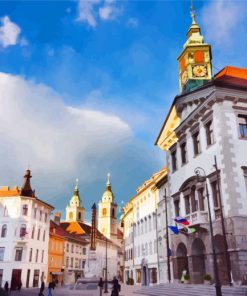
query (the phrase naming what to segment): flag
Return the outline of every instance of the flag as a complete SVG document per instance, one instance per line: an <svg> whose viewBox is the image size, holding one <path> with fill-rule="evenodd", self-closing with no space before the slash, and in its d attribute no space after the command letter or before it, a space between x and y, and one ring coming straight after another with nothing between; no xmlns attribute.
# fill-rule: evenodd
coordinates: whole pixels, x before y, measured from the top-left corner
<svg viewBox="0 0 247 296"><path fill-rule="evenodd" d="M176 223L179 223L185 225L189 225L190 224L188 220L187 219L180 217L178 217L174 219Z"/></svg>
<svg viewBox="0 0 247 296"><path fill-rule="evenodd" d="M179 234L179 231L177 226L168 226L169 229L175 234Z"/></svg>
<svg viewBox="0 0 247 296"><path fill-rule="evenodd" d="M187 228L188 233L191 234L196 232L197 231L196 228L190 227L191 228Z"/></svg>

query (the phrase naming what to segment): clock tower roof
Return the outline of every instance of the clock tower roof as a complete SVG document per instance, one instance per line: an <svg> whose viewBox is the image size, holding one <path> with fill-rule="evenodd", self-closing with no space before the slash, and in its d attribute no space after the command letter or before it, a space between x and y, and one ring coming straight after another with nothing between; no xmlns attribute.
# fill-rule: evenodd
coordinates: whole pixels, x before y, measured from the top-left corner
<svg viewBox="0 0 247 296"><path fill-rule="evenodd" d="M74 188L73 196L71 198L70 202L70 206L74 206L81 207L81 201L79 193L78 182L80 180L76 179L76 184Z"/></svg>
<svg viewBox="0 0 247 296"><path fill-rule="evenodd" d="M102 202L114 202L114 200L115 198L111 188L110 175L110 174L109 172L107 176L106 189L102 196Z"/></svg>

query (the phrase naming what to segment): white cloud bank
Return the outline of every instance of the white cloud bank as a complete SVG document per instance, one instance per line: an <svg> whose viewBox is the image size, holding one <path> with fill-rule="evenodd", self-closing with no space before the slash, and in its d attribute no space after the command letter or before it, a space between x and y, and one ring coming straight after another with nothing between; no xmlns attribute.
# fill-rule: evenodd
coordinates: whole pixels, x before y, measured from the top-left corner
<svg viewBox="0 0 247 296"><path fill-rule="evenodd" d="M40 179L38 188L44 186L47 193L47 188L52 188L53 192L60 192L68 185L68 181L77 177L85 181L100 173L100 168L107 166L107 161L117 154L120 148L132 138L132 132L129 126L117 116L112 116L99 111L67 106L59 95L45 85L35 83L18 76L0 73L0 137L1 141L0 152L1 169L0 174L1 186L9 180L13 181L18 180L29 163L36 181Z"/></svg>
<svg viewBox="0 0 247 296"><path fill-rule="evenodd" d="M241 22L245 18L247 10L244 2L238 1L228 0L230 1L222 0L214 0L209 2L205 2L205 4L201 12L202 23L202 27L208 42L215 42L216 45L221 45L225 46L231 42L235 39L236 31L238 31L238 27Z"/></svg>
<svg viewBox="0 0 247 296"><path fill-rule="evenodd" d="M0 33L0 46L4 48L15 45L19 43L22 46L28 45L26 39L22 38L20 38L21 30L19 26L13 22L12 22L8 16L5 16L1 18Z"/></svg>

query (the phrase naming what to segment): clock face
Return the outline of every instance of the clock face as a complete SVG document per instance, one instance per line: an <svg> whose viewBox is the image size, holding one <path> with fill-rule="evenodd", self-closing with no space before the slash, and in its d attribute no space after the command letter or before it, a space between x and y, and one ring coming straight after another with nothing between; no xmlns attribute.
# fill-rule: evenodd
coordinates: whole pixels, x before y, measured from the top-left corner
<svg viewBox="0 0 247 296"><path fill-rule="evenodd" d="M204 65L197 65L192 68L193 76L198 77L203 77L207 76L207 67Z"/></svg>
<svg viewBox="0 0 247 296"><path fill-rule="evenodd" d="M186 70L182 73L181 78L181 80L183 85L187 83L186 82L188 81L188 74Z"/></svg>

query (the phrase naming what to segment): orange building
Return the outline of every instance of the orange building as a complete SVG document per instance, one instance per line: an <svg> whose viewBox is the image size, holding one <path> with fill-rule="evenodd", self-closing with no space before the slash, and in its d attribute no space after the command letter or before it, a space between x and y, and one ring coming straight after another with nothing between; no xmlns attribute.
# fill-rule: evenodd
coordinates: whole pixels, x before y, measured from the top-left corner
<svg viewBox="0 0 247 296"><path fill-rule="evenodd" d="M48 254L48 275L47 280L48 282L53 281L57 283L63 284L64 280L64 251L65 245L66 233L61 227L61 226L53 221L50 221L49 245Z"/></svg>

